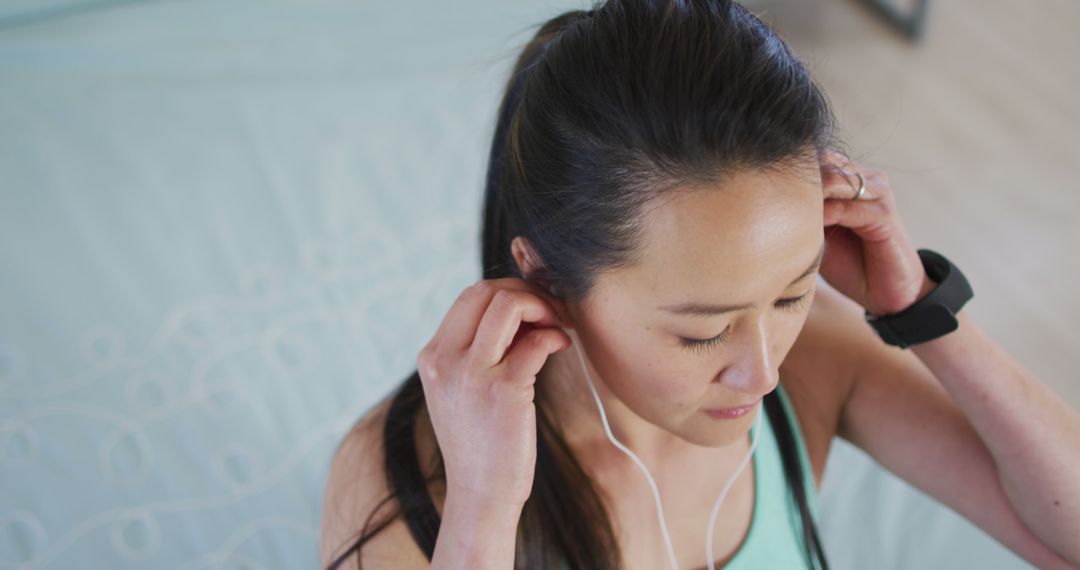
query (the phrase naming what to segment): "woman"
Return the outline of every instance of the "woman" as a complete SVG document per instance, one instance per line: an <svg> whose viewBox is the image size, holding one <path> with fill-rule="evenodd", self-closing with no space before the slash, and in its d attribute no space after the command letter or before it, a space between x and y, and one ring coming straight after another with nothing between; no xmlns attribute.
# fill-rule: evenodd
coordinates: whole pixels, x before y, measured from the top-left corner
<svg viewBox="0 0 1080 570"><path fill-rule="evenodd" d="M1080 564L1080 490L1077 477L1080 418L960 312L957 329L904 350L884 343L863 315L892 316L925 299L936 287L901 224L886 176L836 153L835 117L804 67L773 31L737 3L714 0L611 0L589 11L571 11L546 22L520 55L501 104L489 164L484 213L483 280L463 291L417 358L417 369L394 394L359 421L335 454L325 499L321 554L324 567L415 568L753 568L828 567L816 526L816 494L831 440L836 435L855 443L890 470L970 519L1020 556L1043 569Z"/></svg>

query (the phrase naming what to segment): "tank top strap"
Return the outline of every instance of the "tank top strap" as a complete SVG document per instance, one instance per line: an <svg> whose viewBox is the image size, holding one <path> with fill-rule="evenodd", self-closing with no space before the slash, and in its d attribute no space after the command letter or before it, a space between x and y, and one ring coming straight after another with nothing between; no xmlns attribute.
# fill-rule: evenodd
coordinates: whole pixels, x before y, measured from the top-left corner
<svg viewBox="0 0 1080 570"><path fill-rule="evenodd" d="M783 408L794 433L797 444L797 451L802 468L805 489L807 490L807 497L810 510L815 521L819 520L819 515L817 501L817 488L813 473L813 466L810 460L803 432L796 413L788 395L781 385L776 389Z"/></svg>
<svg viewBox="0 0 1080 570"><path fill-rule="evenodd" d="M727 570L736 570L766 568L805 568L807 563L803 554L801 521L795 504L791 496L783 467L781 452L766 408L762 405L761 431L753 459L755 480L755 500L754 513L749 533L734 557L723 567ZM781 384L776 391L781 403L781 408L795 435L800 463L803 469L809 507L813 516L817 521L815 491L809 459L794 410ZM723 517L723 505L719 515Z"/></svg>

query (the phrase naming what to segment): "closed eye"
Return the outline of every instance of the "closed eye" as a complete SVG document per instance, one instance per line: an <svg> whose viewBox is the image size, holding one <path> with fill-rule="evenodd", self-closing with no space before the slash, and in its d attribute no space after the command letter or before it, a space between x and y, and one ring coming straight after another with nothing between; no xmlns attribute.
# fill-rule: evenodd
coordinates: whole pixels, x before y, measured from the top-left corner
<svg viewBox="0 0 1080 570"><path fill-rule="evenodd" d="M729 339L731 327L730 324L719 335L706 339L697 339L684 337L680 337L680 342L682 346L692 351L705 352L712 348L724 343ZM776 302L776 306L782 310L793 312L801 310L808 302L815 290L811 289L799 297L791 298L781 299Z"/></svg>
<svg viewBox="0 0 1080 570"><path fill-rule="evenodd" d="M681 344L686 348L693 351L704 352L713 347L727 341L732 326L728 325L723 332L716 336L708 339L696 339L680 337Z"/></svg>
<svg viewBox="0 0 1080 570"><path fill-rule="evenodd" d="M776 306L784 310L796 311L802 308L810 298L814 292L813 288L802 295L795 298L781 299L777 301Z"/></svg>

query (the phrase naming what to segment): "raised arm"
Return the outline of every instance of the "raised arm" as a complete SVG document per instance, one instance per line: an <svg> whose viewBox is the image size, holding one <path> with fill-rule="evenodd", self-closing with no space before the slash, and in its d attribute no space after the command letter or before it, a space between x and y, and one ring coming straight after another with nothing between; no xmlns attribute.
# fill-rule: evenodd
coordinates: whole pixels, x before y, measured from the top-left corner
<svg viewBox="0 0 1080 570"><path fill-rule="evenodd" d="M431 565L432 570L508 570L514 567L516 531L522 507L518 505L493 503L480 497L471 497L462 492L451 491L447 496L442 520Z"/></svg>
<svg viewBox="0 0 1080 570"><path fill-rule="evenodd" d="M961 311L957 314L961 326L954 332L911 348L949 393L976 430L992 456L1004 490L1023 522L1044 542L1076 566L1080 565L1080 416L1031 372L1023 367Z"/></svg>
<svg viewBox="0 0 1080 570"><path fill-rule="evenodd" d="M1080 416L979 328L963 309L956 313L959 327L943 336L911 344L908 350L887 345L864 322L850 340L853 352L859 355L853 387L841 417L839 432L893 472L956 509L1013 550L1043 568L1080 567L1080 420ZM864 310L880 317L902 313L926 297L935 287L901 223L889 181L881 170L857 165L843 155L827 151L820 156L825 205L823 213L828 250L820 272L827 282L857 304L849 314L860 321Z"/></svg>

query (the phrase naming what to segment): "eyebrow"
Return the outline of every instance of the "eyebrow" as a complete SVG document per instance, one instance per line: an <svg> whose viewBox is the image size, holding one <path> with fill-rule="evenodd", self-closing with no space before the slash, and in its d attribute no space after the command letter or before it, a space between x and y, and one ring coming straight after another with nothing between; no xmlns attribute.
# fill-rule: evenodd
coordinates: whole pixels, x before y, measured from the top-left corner
<svg viewBox="0 0 1080 570"><path fill-rule="evenodd" d="M678 304L661 306L657 308L673 313L692 316L710 316L755 307L753 303L738 305L719 305L688 302ZM793 285L814 272L820 267L826 250L826 242L823 241L821 248L812 263L797 277L789 285Z"/></svg>

